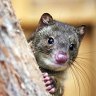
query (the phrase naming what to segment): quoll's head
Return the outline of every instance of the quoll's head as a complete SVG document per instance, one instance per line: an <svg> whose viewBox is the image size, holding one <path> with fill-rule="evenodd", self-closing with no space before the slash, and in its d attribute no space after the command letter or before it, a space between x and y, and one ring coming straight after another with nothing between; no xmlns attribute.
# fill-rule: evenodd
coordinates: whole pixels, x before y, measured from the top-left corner
<svg viewBox="0 0 96 96"><path fill-rule="evenodd" d="M52 70L55 71L61 71L66 69L67 67L68 69L69 64L73 62L76 59L78 52L79 47L82 39L85 33L84 28L85 30L84 26L76 27L63 23L53 20L52 16L50 14L46 13L45 13L42 15L37 28L35 33L34 34L33 39L33 43L35 51L35 56L37 60L38 65L46 69Z"/></svg>

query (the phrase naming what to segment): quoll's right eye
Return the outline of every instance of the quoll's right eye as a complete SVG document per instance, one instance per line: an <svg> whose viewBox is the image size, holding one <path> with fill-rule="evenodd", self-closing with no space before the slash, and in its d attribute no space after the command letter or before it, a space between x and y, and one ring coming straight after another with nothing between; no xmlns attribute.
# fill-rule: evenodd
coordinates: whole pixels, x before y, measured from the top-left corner
<svg viewBox="0 0 96 96"><path fill-rule="evenodd" d="M74 50L75 46L75 44L70 44L69 48L72 52Z"/></svg>
<svg viewBox="0 0 96 96"><path fill-rule="evenodd" d="M53 44L54 43L54 39L51 37L49 37L48 40L48 44Z"/></svg>

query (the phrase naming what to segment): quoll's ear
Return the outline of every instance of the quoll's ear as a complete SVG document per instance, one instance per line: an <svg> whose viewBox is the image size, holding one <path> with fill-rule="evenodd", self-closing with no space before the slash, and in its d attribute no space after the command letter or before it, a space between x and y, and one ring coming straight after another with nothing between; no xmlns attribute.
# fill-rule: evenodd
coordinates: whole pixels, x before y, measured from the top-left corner
<svg viewBox="0 0 96 96"><path fill-rule="evenodd" d="M81 25L79 28L79 33L80 35L84 35L86 32L86 26L85 25Z"/></svg>
<svg viewBox="0 0 96 96"><path fill-rule="evenodd" d="M41 17L39 22L37 30L38 29L39 29L45 26L47 26L53 24L53 20L52 16L48 13L44 13Z"/></svg>
<svg viewBox="0 0 96 96"><path fill-rule="evenodd" d="M52 16L48 13L44 13L41 17L39 23L44 25L48 25L52 23L53 21L53 20Z"/></svg>
<svg viewBox="0 0 96 96"><path fill-rule="evenodd" d="M80 42L84 36L86 32L86 26L84 25L82 25L77 28L77 33L80 39Z"/></svg>

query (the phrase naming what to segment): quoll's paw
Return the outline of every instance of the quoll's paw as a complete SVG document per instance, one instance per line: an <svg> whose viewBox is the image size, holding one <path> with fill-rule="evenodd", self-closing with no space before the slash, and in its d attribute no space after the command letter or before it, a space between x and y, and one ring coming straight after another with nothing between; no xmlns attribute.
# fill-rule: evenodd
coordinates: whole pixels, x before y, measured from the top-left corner
<svg viewBox="0 0 96 96"><path fill-rule="evenodd" d="M44 80L43 78L46 88L46 89L50 94L54 94L56 92L55 83L54 79L47 74L49 73L43 73L43 76Z"/></svg>

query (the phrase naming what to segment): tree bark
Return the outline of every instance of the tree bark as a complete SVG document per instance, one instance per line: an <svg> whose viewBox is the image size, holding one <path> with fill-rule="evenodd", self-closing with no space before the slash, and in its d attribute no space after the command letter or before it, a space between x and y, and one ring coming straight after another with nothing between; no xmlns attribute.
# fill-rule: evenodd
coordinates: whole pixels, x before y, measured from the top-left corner
<svg viewBox="0 0 96 96"><path fill-rule="evenodd" d="M42 81L42 75L36 63L34 56L29 47L19 23L15 16L14 11L12 7L11 2L10 0L0 0L0 96L50 96L46 91L44 85Z"/></svg>

